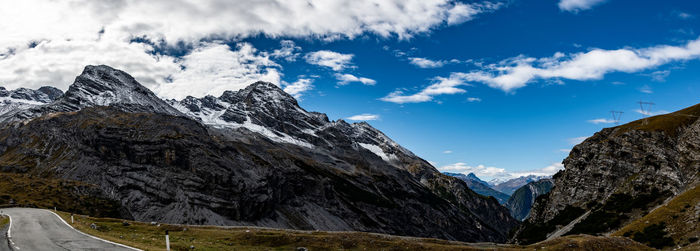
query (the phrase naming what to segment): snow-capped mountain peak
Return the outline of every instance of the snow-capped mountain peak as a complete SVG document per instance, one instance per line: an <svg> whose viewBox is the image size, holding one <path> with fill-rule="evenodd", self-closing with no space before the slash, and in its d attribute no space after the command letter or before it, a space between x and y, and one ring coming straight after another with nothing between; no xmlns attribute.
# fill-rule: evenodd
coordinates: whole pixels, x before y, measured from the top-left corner
<svg viewBox="0 0 700 251"><path fill-rule="evenodd" d="M34 107L46 104L52 102L57 98L64 94L62 91L56 88L48 86L45 86L35 90L24 88L20 88L13 90L8 90L4 87L0 87L0 116L9 113Z"/></svg>
<svg viewBox="0 0 700 251"><path fill-rule="evenodd" d="M381 132L365 122L350 124L341 119L331 122L325 114L316 112L310 112L300 107L296 99L272 83L258 81L239 91L225 91L220 97L208 96L202 98L188 97L180 101L168 100L168 103L186 115L196 119L204 124L219 128L235 130L246 130L261 134L270 139L277 142L293 144L308 148L318 148L333 149L341 145L352 147L359 150L363 149L388 163L402 159L398 156L415 157L412 153L395 142Z"/></svg>
<svg viewBox="0 0 700 251"><path fill-rule="evenodd" d="M392 140L383 133L365 122L350 124L341 119L331 122L326 114L307 111L300 106L296 99L272 83L258 81L238 91L225 91L220 97L208 96L200 98L189 96L182 100L162 100L128 74L108 66L99 66L86 66L84 70L64 94L57 89L48 87L38 90L20 89L10 92L0 88L0 98L4 96L21 101L13 101L13 105L3 105L4 113L0 113L0 121L24 121L50 113L78 111L87 107L100 106L111 106L127 112L147 112L189 117L216 130L231 130L235 133L254 134L278 143L291 144L306 148L328 151L335 151L339 149L353 149L364 153L365 157L390 163L398 163L410 159L416 159L415 155Z"/></svg>
<svg viewBox="0 0 700 251"><path fill-rule="evenodd" d="M6 122L11 121L21 121L41 116L45 114L60 112L71 112L80 110L87 107L100 106L112 106L128 112L150 112L174 115L183 115L179 111L160 99L151 91L139 83L127 73L104 65L98 66L86 66L83 71L65 93L53 87L43 87L36 90L32 90L21 88L11 92L7 95L14 100L11 104L4 104L0 109L0 121ZM4 88L0 92L0 96L4 95Z"/></svg>
<svg viewBox="0 0 700 251"><path fill-rule="evenodd" d="M59 99L55 105L60 110L78 110L86 107L95 106L103 106L114 105L121 106L127 110L146 110L152 112L177 115L181 114L175 109L159 98L147 88L140 84L135 79L125 72L103 65L97 66L86 66L82 73L69 88L67 92Z"/></svg>

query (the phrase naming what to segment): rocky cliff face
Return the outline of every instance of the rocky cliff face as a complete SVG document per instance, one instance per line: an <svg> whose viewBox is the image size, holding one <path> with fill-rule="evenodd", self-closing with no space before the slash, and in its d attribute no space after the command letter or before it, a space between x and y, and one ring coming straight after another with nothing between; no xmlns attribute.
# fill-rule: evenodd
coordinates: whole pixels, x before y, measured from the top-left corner
<svg viewBox="0 0 700 251"><path fill-rule="evenodd" d="M501 205L506 204L510 196L506 194L502 193L491 188L488 183L480 179L475 175L471 173L467 175L456 173L445 173L446 175L458 178L464 181L470 189L479 194L486 196L491 196L498 200Z"/></svg>
<svg viewBox="0 0 700 251"><path fill-rule="evenodd" d="M529 215L531 208L535 201L538 196L543 195L549 192L553 188L554 184L552 179L542 179L537 181L531 182L520 188L515 191L507 201L505 205L510 211L512 216L518 220L524 220Z"/></svg>
<svg viewBox="0 0 700 251"><path fill-rule="evenodd" d="M497 201L476 194L462 181L439 173L435 168L366 123L349 124L342 120L330 121L324 114L306 111L290 96L272 84L259 82L239 91L228 91L219 97L187 98L181 101L163 101L123 72L104 66L89 66L65 94L46 104L37 104L0 115L0 167L1 171L74 180L97 185L111 199L121 202L123 216L138 220L193 224L248 225L301 229L354 230L470 241L505 241L509 230L517 223Z"/></svg>
<svg viewBox="0 0 700 251"><path fill-rule="evenodd" d="M647 213L653 208L698 183L700 167L700 104L689 108L669 114L648 118L617 127L604 129L573 148L569 157L564 160L565 169L554 176L556 186L548 194L537 199L528 219L517 235L518 239L525 242L537 241L548 236L571 233L607 233L619 228L626 223ZM532 235L537 232L544 234Z"/></svg>

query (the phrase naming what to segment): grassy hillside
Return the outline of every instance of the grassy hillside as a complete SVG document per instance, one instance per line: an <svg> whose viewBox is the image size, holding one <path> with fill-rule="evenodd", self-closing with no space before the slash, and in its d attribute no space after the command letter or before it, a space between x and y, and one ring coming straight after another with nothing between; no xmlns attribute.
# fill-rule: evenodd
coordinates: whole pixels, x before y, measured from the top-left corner
<svg viewBox="0 0 700 251"><path fill-rule="evenodd" d="M295 250L300 247L304 247L310 250L531 250L536 249L561 250L652 250L645 246L623 237L597 237L585 235L568 236L546 242L525 246L485 243L467 243L425 238L404 237L360 232L340 232L306 231L245 227L236 227L190 226L146 223L107 218L95 218L81 215L75 217L74 227L87 233L106 239L146 250L164 250L164 230L170 231L171 249L176 250L188 250L193 247L197 250ZM60 216L70 223L70 214L61 211ZM94 222L96 229L90 227Z"/></svg>
<svg viewBox="0 0 700 251"><path fill-rule="evenodd" d="M663 131L668 135L674 136L678 133L678 128L689 125L700 118L700 104L692 106L672 113L660 115L638 120L619 126L620 130L616 133L620 134L630 130L655 131Z"/></svg>
<svg viewBox="0 0 700 251"><path fill-rule="evenodd" d="M698 247L700 235L700 185L699 185L675 197L665 205L657 209L641 218L634 221L612 234L618 236L627 236L636 240L658 248L668 247L685 246L692 245Z"/></svg>

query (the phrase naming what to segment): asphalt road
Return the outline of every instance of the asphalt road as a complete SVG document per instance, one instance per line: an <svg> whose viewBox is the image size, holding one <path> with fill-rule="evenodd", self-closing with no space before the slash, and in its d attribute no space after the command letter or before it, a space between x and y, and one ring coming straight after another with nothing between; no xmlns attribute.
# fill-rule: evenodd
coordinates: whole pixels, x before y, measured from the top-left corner
<svg viewBox="0 0 700 251"><path fill-rule="evenodd" d="M9 230L11 235L10 239L13 250L18 251L38 251L49 250L53 251L64 250L137 250L107 242L85 234L74 229L61 220L58 216L48 210L28 208L7 208L1 210L3 214L10 216L11 222Z"/></svg>

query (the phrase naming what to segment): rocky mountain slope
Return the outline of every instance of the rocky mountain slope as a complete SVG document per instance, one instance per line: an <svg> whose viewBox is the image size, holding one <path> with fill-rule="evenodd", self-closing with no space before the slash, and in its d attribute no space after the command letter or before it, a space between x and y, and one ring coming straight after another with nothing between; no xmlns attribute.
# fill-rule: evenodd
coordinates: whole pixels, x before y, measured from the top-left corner
<svg viewBox="0 0 700 251"><path fill-rule="evenodd" d="M564 161L565 169L554 175L555 186L551 192L537 199L525 224L516 234L516 238L522 242L528 243L563 234L584 233L601 234L615 231L629 222L644 216L657 206L696 186L700 179L700 110L700 104L673 113L647 118L616 127L604 129L573 148L570 154Z"/></svg>
<svg viewBox="0 0 700 251"><path fill-rule="evenodd" d="M513 195L514 191L527 184L541 179L549 178L551 177L545 176L527 175L529 176L523 176L507 180L502 182L494 183L493 182L489 184L494 190L501 192L508 195L508 196Z"/></svg>
<svg viewBox="0 0 700 251"><path fill-rule="evenodd" d="M496 200L474 193L463 181L442 174L429 164L366 123L348 123L342 120L330 121L325 114L305 111L293 98L273 84L259 82L239 91L227 91L219 97L187 98L181 101L163 101L124 72L105 66L88 66L66 93L47 102L31 103L0 115L0 170L33 176L74 180L98 186L107 198L117 202L122 217L145 221L194 224L249 225L299 229L352 230L468 241L504 242L510 229L518 224Z"/></svg>
<svg viewBox="0 0 700 251"><path fill-rule="evenodd" d="M554 184L552 179L542 179L537 181L531 182L520 188L515 191L507 201L505 205L510 211L512 216L518 220L524 220L529 215L531 207L534 203L536 198L541 195L548 193L552 188Z"/></svg>
<svg viewBox="0 0 700 251"><path fill-rule="evenodd" d="M470 189L479 194L486 196L491 196L497 199L500 204L505 204L508 200L510 196L495 190L491 188L488 183L480 179L472 173L466 175L459 173L445 173L446 175L458 178L464 181Z"/></svg>

